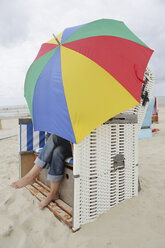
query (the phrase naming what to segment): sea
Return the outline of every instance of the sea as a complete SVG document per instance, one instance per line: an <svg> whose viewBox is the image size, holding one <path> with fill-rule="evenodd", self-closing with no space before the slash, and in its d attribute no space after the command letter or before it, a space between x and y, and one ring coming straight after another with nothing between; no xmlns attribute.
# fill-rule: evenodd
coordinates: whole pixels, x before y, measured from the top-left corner
<svg viewBox="0 0 165 248"><path fill-rule="evenodd" d="M13 106L0 106L0 120L3 119L17 118L22 117L30 117L30 115L28 107L25 105L17 105Z"/></svg>
<svg viewBox="0 0 165 248"><path fill-rule="evenodd" d="M30 117L30 113L27 105L16 105L14 106L0 106L0 120L3 119L13 118L26 117ZM165 106L165 96L161 97L157 97L158 109L159 107L160 106Z"/></svg>

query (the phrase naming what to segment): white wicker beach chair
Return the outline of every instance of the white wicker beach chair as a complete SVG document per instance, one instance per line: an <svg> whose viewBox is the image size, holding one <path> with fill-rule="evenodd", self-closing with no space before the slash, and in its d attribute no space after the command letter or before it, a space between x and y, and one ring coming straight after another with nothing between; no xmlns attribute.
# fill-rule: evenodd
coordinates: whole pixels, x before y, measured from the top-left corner
<svg viewBox="0 0 165 248"><path fill-rule="evenodd" d="M141 103L136 107L130 109L116 116L99 127L92 132L78 144L74 144L73 165L73 178L72 175L72 170L66 173L64 180L67 184L63 186L68 190L62 190L63 201L69 205L58 202L49 204L49 209L56 214L56 216L71 227L73 231L77 230L84 224L94 220L101 214L113 207L123 200L128 199L138 194L138 134L142 124L148 104L147 98L150 99L154 81L154 77L150 69L147 68L144 78L146 84L143 88ZM40 178L42 182L29 187L28 189L40 200L46 195L49 190L46 186L42 185L42 183L47 184L46 179L46 174L43 173ZM26 164L22 168L29 164L29 159L22 157L20 164ZM69 200L65 198L65 192L72 195ZM31 159L31 166L33 166L34 156ZM25 151L26 155L29 151Z"/></svg>

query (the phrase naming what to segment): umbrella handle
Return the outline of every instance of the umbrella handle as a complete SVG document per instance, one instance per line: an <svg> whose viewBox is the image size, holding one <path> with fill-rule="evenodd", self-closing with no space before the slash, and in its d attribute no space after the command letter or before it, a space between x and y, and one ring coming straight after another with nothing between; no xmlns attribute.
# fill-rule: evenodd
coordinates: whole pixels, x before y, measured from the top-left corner
<svg viewBox="0 0 165 248"><path fill-rule="evenodd" d="M53 32L53 37L54 37L58 44L58 45L62 45L61 44L57 37L56 37L54 33Z"/></svg>

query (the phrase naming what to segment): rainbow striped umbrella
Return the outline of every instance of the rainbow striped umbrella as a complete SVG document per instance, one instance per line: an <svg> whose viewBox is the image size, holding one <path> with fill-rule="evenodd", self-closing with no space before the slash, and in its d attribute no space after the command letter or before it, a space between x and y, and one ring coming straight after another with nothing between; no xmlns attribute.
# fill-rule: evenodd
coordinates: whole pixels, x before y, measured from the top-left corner
<svg viewBox="0 0 165 248"><path fill-rule="evenodd" d="M77 144L92 131L104 122L118 114L130 108L139 104L144 73L148 62L153 51L128 29L126 25L122 22L110 19L101 19L82 25L65 29L62 33L42 45L36 58L27 72L25 84L25 95L33 121L35 130L51 132Z"/></svg>

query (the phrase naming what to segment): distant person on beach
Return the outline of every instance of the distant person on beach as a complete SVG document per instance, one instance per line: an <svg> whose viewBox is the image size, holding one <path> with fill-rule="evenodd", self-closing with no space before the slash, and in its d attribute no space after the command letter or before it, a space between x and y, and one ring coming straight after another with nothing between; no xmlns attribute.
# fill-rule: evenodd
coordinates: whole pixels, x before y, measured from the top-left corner
<svg viewBox="0 0 165 248"><path fill-rule="evenodd" d="M40 209L44 208L45 207L53 200L55 200L59 198L59 189L60 183L63 177L65 161L66 158L72 156L72 150L71 143L68 141L54 134L51 134L48 139L43 149L34 162L35 165L33 167L24 177L17 181L12 183L11 187L18 189L24 187L29 184L31 184L35 182L35 177L40 173L42 169L50 167L47 178L50 182L50 192L46 198L42 201L39 204Z"/></svg>

